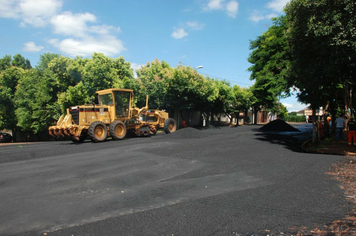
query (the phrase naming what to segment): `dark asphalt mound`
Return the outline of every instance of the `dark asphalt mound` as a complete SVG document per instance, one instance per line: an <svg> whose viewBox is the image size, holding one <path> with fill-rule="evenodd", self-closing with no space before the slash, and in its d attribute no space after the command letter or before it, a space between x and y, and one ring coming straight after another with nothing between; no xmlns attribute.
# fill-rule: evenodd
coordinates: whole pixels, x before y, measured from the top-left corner
<svg viewBox="0 0 356 236"><path fill-rule="evenodd" d="M299 132L301 131L297 129L288 124L284 121L279 119L272 121L260 128L261 131L284 131L295 132Z"/></svg>
<svg viewBox="0 0 356 236"><path fill-rule="evenodd" d="M170 138L181 139L190 139L201 138L205 137L205 136L202 131L199 130L194 128L188 127L187 128L183 128L176 131L172 133L170 133L168 137Z"/></svg>

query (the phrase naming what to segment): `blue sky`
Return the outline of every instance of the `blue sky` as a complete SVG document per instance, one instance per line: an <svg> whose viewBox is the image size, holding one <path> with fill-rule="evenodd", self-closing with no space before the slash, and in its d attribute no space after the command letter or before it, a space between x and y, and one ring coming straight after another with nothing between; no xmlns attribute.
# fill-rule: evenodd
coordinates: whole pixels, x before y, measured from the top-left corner
<svg viewBox="0 0 356 236"><path fill-rule="evenodd" d="M250 40L254 40L272 25L270 18L283 14L282 9L289 0L182 0L178 1L162 0L153 0L149 1L139 0L128 1L120 0L113 1L105 0L98 1L87 0L0 0L0 58L7 54L12 56L18 53L31 61L32 66L36 66L40 55L47 52L73 57L77 56L90 57L93 52L103 52L106 56L114 58L122 56L136 68L156 59L166 61L174 68L179 64L194 67L202 66L199 73L245 87L251 86L254 82L249 80L250 74L247 70L251 65L247 60L250 53L249 46ZM307 106L299 103L292 97L281 101L287 106L289 111L301 110Z"/></svg>

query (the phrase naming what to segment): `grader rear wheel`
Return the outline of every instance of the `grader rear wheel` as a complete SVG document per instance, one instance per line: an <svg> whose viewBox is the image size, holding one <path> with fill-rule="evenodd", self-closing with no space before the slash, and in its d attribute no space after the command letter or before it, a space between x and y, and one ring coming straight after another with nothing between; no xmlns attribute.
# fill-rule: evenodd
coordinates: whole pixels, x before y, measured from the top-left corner
<svg viewBox="0 0 356 236"><path fill-rule="evenodd" d="M121 121L119 120L115 120L110 124L109 129L110 137L111 135L113 139L118 140L124 139L126 135L127 131L126 125Z"/></svg>
<svg viewBox="0 0 356 236"><path fill-rule="evenodd" d="M97 121L95 122L94 122L89 126L88 133L89 136L93 142L99 142L104 141L107 137L107 129L106 125L103 122Z"/></svg>
<svg viewBox="0 0 356 236"><path fill-rule="evenodd" d="M177 127L176 121L172 118L167 118L169 119L165 120L164 125L164 130L166 134L172 133L176 131Z"/></svg>

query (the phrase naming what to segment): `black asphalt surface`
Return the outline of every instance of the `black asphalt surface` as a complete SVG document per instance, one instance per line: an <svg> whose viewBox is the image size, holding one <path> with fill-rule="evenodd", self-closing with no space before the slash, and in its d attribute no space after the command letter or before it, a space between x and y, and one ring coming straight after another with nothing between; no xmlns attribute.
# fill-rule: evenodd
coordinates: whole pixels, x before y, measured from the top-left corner
<svg viewBox="0 0 356 236"><path fill-rule="evenodd" d="M101 143L92 143L88 140L82 144L73 144L69 141L46 142L6 146L0 146L0 235L76 235L208 235L265 234L269 229L271 233L294 233L292 227L315 227L343 217L348 209L344 194L335 181L329 179L326 174L331 164L340 160L340 156L304 153L300 148L300 141L294 133L283 134L261 133L257 129L262 126L241 126L234 128L226 127L202 130L187 128L168 135L161 133L149 138L131 138L120 141L109 141Z"/></svg>

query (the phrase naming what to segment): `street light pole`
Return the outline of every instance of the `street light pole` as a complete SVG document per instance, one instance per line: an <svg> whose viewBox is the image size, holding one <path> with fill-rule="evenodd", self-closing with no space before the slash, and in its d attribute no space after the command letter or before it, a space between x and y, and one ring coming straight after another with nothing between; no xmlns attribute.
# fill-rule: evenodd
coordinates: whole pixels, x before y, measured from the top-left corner
<svg viewBox="0 0 356 236"><path fill-rule="evenodd" d="M195 70L201 69L204 67L201 65L196 67L195 66ZM206 123L204 116L203 118L203 125L202 123L203 127L205 127ZM201 115L202 115L202 114L201 113Z"/></svg>

